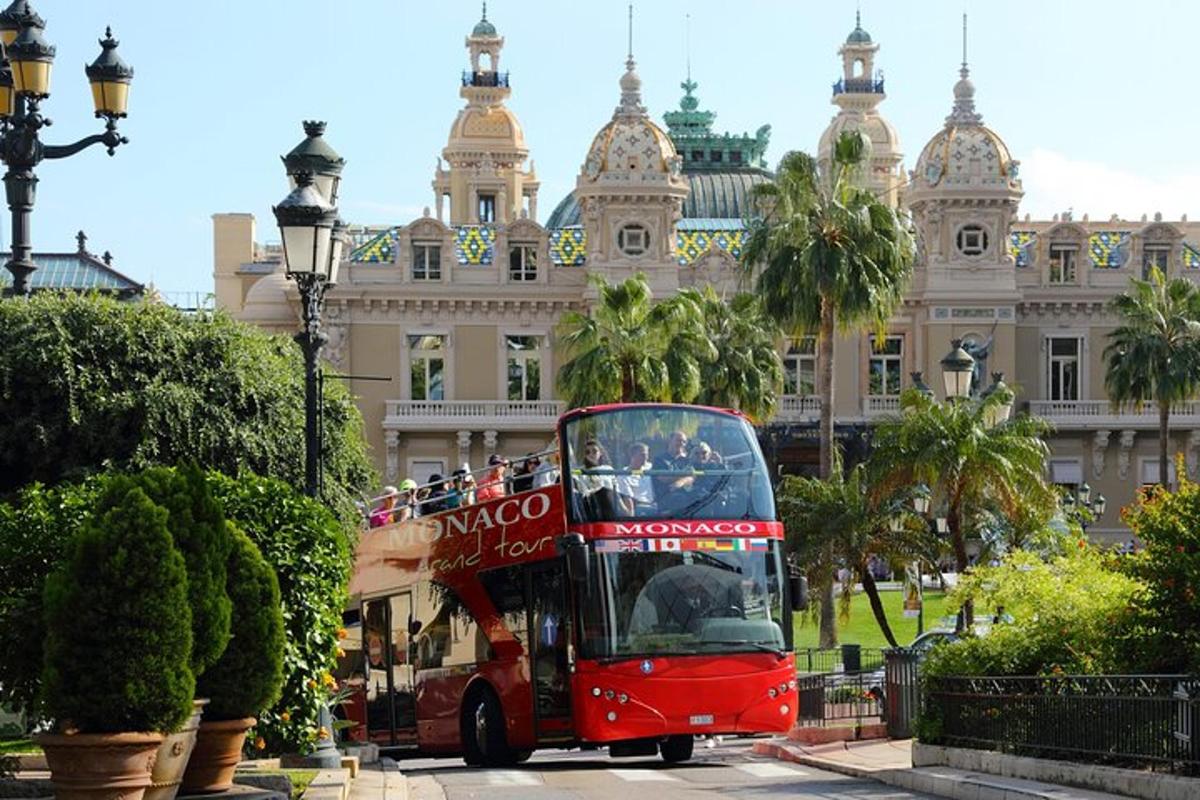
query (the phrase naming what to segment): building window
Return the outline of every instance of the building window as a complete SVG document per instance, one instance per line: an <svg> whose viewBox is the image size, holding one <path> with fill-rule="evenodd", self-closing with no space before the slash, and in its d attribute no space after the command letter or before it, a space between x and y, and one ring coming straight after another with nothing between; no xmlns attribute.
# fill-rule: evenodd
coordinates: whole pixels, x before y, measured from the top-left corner
<svg viewBox="0 0 1200 800"><path fill-rule="evenodd" d="M740 165L742 162L742 153L739 151L732 151L730 154L730 164Z"/></svg>
<svg viewBox="0 0 1200 800"><path fill-rule="evenodd" d="M988 236L986 231L982 226L975 224L970 224L962 227L957 231L956 242L958 251L965 256L978 256L984 254L988 248Z"/></svg>
<svg viewBox="0 0 1200 800"><path fill-rule="evenodd" d="M631 224L623 227L618 231L617 242L618 248L625 256L639 256L645 253L649 246L649 231L643 225Z"/></svg>
<svg viewBox="0 0 1200 800"><path fill-rule="evenodd" d="M480 194L478 197L478 218L480 223L492 223L496 221L496 198L494 194Z"/></svg>
<svg viewBox="0 0 1200 800"><path fill-rule="evenodd" d="M816 337L809 336L790 341L788 352L783 360L784 370L784 394L790 396L811 396L816 394Z"/></svg>
<svg viewBox="0 0 1200 800"><path fill-rule="evenodd" d="M1142 278L1148 281L1152 268L1156 268L1166 276L1170 251L1169 245L1144 245L1142 259Z"/></svg>
<svg viewBox="0 0 1200 800"><path fill-rule="evenodd" d="M1076 283L1078 247L1073 246L1051 245L1049 253L1050 258L1048 279L1050 284L1072 284Z"/></svg>
<svg viewBox="0 0 1200 800"><path fill-rule="evenodd" d="M723 160L723 155L724 155L722 151L712 151L711 156L711 163L721 163Z"/></svg>
<svg viewBox="0 0 1200 800"><path fill-rule="evenodd" d="M704 150L692 150L691 153L691 160L697 162L704 162Z"/></svg>
<svg viewBox="0 0 1200 800"><path fill-rule="evenodd" d="M439 244L421 244L413 244L412 253L412 280L417 281L441 281L441 249Z"/></svg>
<svg viewBox="0 0 1200 800"><path fill-rule="evenodd" d="M507 363L507 396L509 401L532 401L540 399L540 382L541 362L540 350L541 336L508 335L506 339Z"/></svg>
<svg viewBox="0 0 1200 800"><path fill-rule="evenodd" d="M537 246L532 244L518 244L511 247L509 253L509 277L511 281L532 281L537 279Z"/></svg>
<svg viewBox="0 0 1200 800"><path fill-rule="evenodd" d="M1048 381L1049 401L1080 401L1080 349L1081 340L1077 337L1050 337L1048 341Z"/></svg>
<svg viewBox="0 0 1200 800"><path fill-rule="evenodd" d="M881 344L872 337L869 364L869 396L892 397L900 395L903 354L903 336L888 336Z"/></svg>
<svg viewBox="0 0 1200 800"><path fill-rule="evenodd" d="M1159 483L1160 466L1158 457L1152 458L1142 458L1140 461L1140 486L1145 487L1155 485ZM1170 485L1175 485L1176 481L1176 473L1174 461L1169 460L1167 467L1167 480Z"/></svg>
<svg viewBox="0 0 1200 800"><path fill-rule="evenodd" d="M1050 482L1058 488L1061 494L1069 494L1074 495L1079 486L1084 482L1081 462L1076 459L1051 459L1049 463Z"/></svg>
<svg viewBox="0 0 1200 800"><path fill-rule="evenodd" d="M421 401L441 401L445 399L445 346L446 338L443 334L408 335L410 362L410 399Z"/></svg>

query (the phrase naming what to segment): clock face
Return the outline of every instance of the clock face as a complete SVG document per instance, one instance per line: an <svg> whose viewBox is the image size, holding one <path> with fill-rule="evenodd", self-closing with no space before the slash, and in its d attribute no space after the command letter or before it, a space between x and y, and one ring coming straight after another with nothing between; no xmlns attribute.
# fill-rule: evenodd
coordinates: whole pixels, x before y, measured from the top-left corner
<svg viewBox="0 0 1200 800"><path fill-rule="evenodd" d="M941 163L938 161L932 161L927 165L925 177L930 184L936 185L942 176L943 169Z"/></svg>

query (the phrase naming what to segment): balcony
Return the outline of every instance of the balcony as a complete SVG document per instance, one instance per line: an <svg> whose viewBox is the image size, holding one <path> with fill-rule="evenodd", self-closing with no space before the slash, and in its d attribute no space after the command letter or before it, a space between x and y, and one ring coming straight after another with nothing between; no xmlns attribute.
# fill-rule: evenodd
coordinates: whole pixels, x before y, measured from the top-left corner
<svg viewBox="0 0 1200 800"><path fill-rule="evenodd" d="M1117 412L1107 400L1062 401L1033 400L1028 403L1031 415L1039 416L1051 422L1059 429L1155 429L1158 425L1158 408L1152 404L1147 404L1140 409L1126 407ZM1179 403L1171 409L1171 427L1200 426L1200 402Z"/></svg>
<svg viewBox="0 0 1200 800"><path fill-rule="evenodd" d="M842 79L833 84L833 95L836 96L841 94L850 93L884 94L884 81L881 77L877 79L867 78L851 79Z"/></svg>
<svg viewBox="0 0 1200 800"><path fill-rule="evenodd" d="M890 414L898 413L900 410L900 398L897 396L866 396L862 398L862 412L865 417L875 417Z"/></svg>
<svg viewBox="0 0 1200 800"><path fill-rule="evenodd" d="M462 74L462 84L464 87L509 88L509 72L499 73L492 71L479 71L477 72L465 71Z"/></svg>
<svg viewBox="0 0 1200 800"><path fill-rule="evenodd" d="M453 430L484 430L550 432L565 407L557 401L417 401L387 400L383 426L385 430L420 431L432 429Z"/></svg>
<svg viewBox="0 0 1200 800"><path fill-rule="evenodd" d="M819 418L821 404L819 396L790 396L786 395L780 397L773 421L782 422L799 422L814 421Z"/></svg>

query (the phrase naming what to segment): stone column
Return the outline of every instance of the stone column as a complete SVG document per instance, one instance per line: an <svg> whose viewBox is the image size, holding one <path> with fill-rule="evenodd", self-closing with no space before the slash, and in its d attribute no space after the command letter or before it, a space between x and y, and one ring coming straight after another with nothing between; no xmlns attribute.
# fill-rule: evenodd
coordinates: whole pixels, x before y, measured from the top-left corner
<svg viewBox="0 0 1200 800"><path fill-rule="evenodd" d="M384 479L388 483L394 483L398 480L399 470L398 458L399 456L398 450L400 442L400 435L398 431L392 430L385 431L386 454L386 462Z"/></svg>
<svg viewBox="0 0 1200 800"><path fill-rule="evenodd" d="M1099 430L1094 433L1092 445L1092 470L1094 478L1098 479L1102 477L1105 467L1105 453L1111 434L1111 430Z"/></svg>
<svg viewBox="0 0 1200 800"><path fill-rule="evenodd" d="M456 432L456 440L458 452L458 463L455 468L463 466L469 470L470 453L472 432L468 430L461 430Z"/></svg>
<svg viewBox="0 0 1200 800"><path fill-rule="evenodd" d="M494 430L487 430L483 432L485 456L489 457L496 452L498 443L498 432Z"/></svg>

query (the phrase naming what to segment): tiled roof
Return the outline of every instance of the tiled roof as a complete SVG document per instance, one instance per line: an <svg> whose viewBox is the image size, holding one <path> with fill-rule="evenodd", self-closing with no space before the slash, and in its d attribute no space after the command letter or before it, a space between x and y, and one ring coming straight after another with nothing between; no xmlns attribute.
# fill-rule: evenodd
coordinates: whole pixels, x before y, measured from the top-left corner
<svg viewBox="0 0 1200 800"><path fill-rule="evenodd" d="M38 268L30 277L29 283L32 290L61 289L81 291L95 290L131 294L143 294L145 286L129 278L89 253L66 253L33 254L33 259ZM0 266L0 286L11 286L12 274ZM0 259L7 261L10 253L0 253Z"/></svg>

